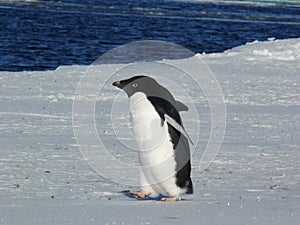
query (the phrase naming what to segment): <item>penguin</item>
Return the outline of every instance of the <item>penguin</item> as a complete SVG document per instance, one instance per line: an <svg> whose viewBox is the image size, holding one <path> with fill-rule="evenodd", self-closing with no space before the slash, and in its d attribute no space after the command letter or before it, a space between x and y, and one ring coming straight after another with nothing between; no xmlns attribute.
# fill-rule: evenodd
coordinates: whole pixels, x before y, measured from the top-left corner
<svg viewBox="0 0 300 225"><path fill-rule="evenodd" d="M112 85L125 91L129 99L129 103L132 122L132 129L137 143L140 165L139 169L140 181L140 191L126 191L130 194L138 198L159 198L159 200L168 202L181 200L180 194L193 194L193 184L191 178L191 166L189 142L191 142L184 128L179 112L184 111L188 111L188 107L179 101L176 101L171 92L161 85L152 77L143 75L139 75L123 80L113 82Z"/></svg>

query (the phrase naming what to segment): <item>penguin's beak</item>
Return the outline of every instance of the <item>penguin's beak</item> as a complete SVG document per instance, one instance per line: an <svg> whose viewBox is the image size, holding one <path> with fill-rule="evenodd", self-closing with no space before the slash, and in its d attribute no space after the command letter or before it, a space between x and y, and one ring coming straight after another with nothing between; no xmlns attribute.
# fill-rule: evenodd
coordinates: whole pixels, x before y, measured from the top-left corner
<svg viewBox="0 0 300 225"><path fill-rule="evenodd" d="M112 85L117 87L120 88L121 82L120 81L116 81L112 83Z"/></svg>

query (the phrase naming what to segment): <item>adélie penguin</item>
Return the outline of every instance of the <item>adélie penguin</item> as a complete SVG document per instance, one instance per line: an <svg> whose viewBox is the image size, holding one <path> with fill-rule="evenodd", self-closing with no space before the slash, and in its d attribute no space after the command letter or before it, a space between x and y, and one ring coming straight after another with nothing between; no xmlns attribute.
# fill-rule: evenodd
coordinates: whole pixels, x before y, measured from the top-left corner
<svg viewBox="0 0 300 225"><path fill-rule="evenodd" d="M193 194L193 186L191 178L191 168L189 143L190 139L184 129L179 112L188 110L187 106L180 102L175 100L172 94L166 88L162 86L154 79L148 76L140 75L124 80L114 82L112 85L117 87L125 91L129 98L130 109L132 120L132 129L137 143L140 162L140 191L127 191L131 194L139 198L156 197L161 195L166 196L159 199L162 201L173 201L180 200L180 195L185 193L188 194Z"/></svg>

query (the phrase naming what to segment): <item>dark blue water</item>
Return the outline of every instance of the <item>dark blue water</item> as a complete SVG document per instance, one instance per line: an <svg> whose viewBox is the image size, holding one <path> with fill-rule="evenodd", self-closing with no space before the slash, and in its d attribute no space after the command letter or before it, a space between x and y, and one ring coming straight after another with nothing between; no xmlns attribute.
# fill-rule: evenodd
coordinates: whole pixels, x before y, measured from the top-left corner
<svg viewBox="0 0 300 225"><path fill-rule="evenodd" d="M125 0L109 1L69 0L65 1L47 1L25 2L20 1L12 2L0 1L0 70L5 71L39 70L54 69L61 65L89 65L102 54L115 47L130 42L142 40L161 40L176 43L197 53L206 52L220 52L250 41L259 40L265 40L270 37L280 39L300 37L300 10L299 5L288 5L284 4L274 5L236 4L179 2L175 1L149 0Z"/></svg>

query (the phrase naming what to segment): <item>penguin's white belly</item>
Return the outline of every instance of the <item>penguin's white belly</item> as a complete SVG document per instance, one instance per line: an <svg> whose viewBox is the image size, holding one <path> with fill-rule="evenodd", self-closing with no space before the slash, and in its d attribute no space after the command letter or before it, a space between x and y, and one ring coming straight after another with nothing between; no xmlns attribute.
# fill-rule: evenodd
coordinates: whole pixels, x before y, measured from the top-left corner
<svg viewBox="0 0 300 225"><path fill-rule="evenodd" d="M155 192L170 196L178 196L183 190L176 185L176 165L173 147L166 122L162 123L159 115L150 101L149 101L144 93L138 92L130 97L130 108L132 116L133 130L137 142L141 166L141 186L147 188L147 186L155 191Z"/></svg>

